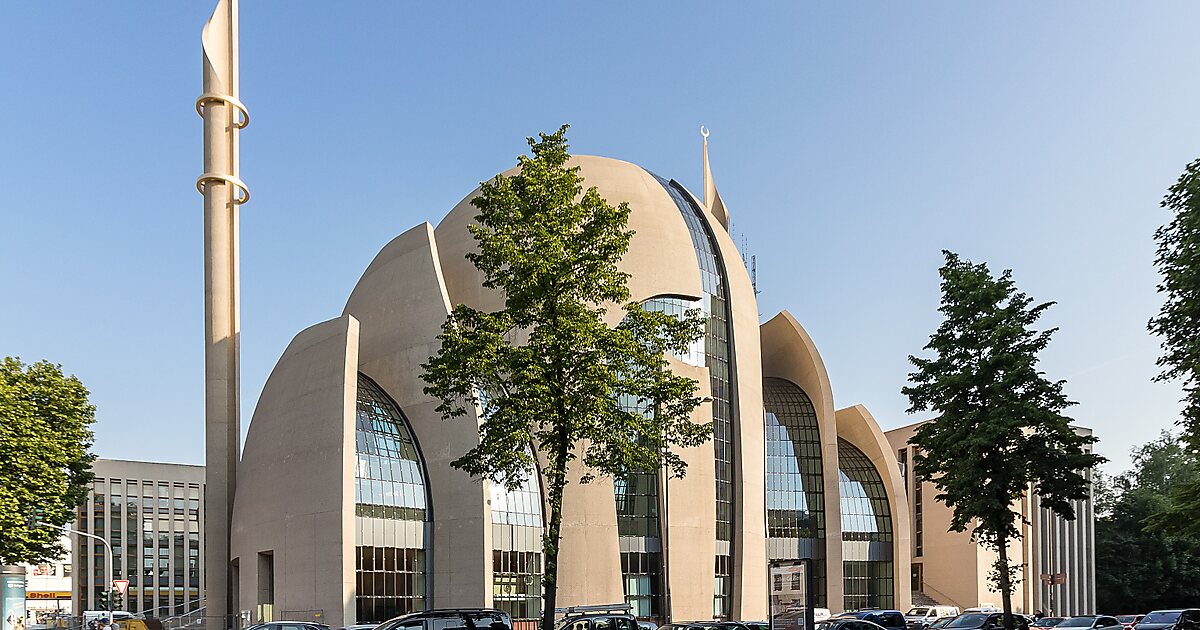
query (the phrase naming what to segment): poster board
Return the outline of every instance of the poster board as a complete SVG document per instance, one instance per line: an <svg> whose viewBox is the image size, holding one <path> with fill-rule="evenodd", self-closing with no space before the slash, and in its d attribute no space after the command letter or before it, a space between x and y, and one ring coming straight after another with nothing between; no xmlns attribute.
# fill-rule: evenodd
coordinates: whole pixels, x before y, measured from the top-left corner
<svg viewBox="0 0 1200 630"><path fill-rule="evenodd" d="M815 592L810 561L806 559L770 562L768 580L770 626L772 630L814 630Z"/></svg>

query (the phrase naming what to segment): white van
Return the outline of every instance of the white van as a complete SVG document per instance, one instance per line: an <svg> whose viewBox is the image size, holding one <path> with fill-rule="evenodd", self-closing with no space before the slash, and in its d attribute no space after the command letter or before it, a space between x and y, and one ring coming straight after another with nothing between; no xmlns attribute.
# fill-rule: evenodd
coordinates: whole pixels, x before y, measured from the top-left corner
<svg viewBox="0 0 1200 630"><path fill-rule="evenodd" d="M961 613L957 607L936 605L937 606L914 606L906 613L905 618L909 630L922 630L927 627L935 621L941 618L958 616Z"/></svg>

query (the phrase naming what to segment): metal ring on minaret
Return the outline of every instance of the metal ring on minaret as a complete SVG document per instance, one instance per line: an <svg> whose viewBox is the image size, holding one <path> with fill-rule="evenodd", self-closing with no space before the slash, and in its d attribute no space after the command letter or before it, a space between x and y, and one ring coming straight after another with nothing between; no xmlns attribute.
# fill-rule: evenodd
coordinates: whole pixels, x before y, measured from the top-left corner
<svg viewBox="0 0 1200 630"><path fill-rule="evenodd" d="M196 183L197 190L203 195L205 192L205 185L209 182L221 182L230 184L238 188L242 193L240 197L236 196L233 200L234 205L240 205L248 202L250 195L249 191L246 185L238 178L221 174L209 173L205 173L199 177Z"/></svg>
<svg viewBox="0 0 1200 630"><path fill-rule="evenodd" d="M700 132L703 138L706 139L709 137L710 133L706 126L702 125L700 127Z"/></svg>
<svg viewBox="0 0 1200 630"><path fill-rule="evenodd" d="M233 126L238 129L242 129L248 126L250 119L247 108L240 101L232 96L212 93L207 93L200 96L197 100L195 106L198 114L203 118L205 106L210 102L225 103L231 105L240 111L241 115L240 120L234 122Z"/></svg>

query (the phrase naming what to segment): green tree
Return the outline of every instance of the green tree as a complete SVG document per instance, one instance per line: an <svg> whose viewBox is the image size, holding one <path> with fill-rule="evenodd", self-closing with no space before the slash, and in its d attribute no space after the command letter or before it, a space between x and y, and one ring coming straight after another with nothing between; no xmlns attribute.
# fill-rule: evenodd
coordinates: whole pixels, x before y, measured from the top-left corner
<svg viewBox="0 0 1200 630"><path fill-rule="evenodd" d="M1013 505L1031 492L1039 497L1043 506L1068 519L1075 518L1070 501L1087 497L1090 484L1082 473L1104 460L1085 449L1095 438L1078 435L1062 412L1072 404L1063 393L1063 381L1049 381L1038 368L1038 355L1048 344L1055 329L1036 331L1032 327L1051 303L1033 305L1032 299L1017 289L1008 270L993 278L986 265L963 260L953 253L944 250L946 263L940 270L942 299L939 310L945 318L924 348L936 354L933 358L908 357L917 370L909 375L912 385L902 388L910 402L909 413L934 411L939 417L918 429L910 441L920 449L914 460L914 473L933 482L940 493L935 497L953 509L950 530L961 532L972 526L972 538L999 553L995 571L1002 595L1005 628L1012 629L1011 602L1012 583L1008 551L1009 543L1018 539L1023 516Z"/></svg>
<svg viewBox="0 0 1200 630"><path fill-rule="evenodd" d="M43 361L27 366L15 357L6 357L0 364L0 560L4 563L34 562L61 557L64 550L58 544L59 530L34 525L29 520L31 516L54 525L64 525L72 520L75 508L86 499L92 475L89 469L94 458L88 451L94 438L89 427L94 420L94 407L88 402L88 391L75 376L64 376L60 366Z"/></svg>
<svg viewBox="0 0 1200 630"><path fill-rule="evenodd" d="M479 210L470 229L479 250L466 256L482 273L485 287L504 293L504 309L487 313L459 304L441 328L439 353L424 365L425 392L441 401L438 409L444 419L466 416L468 408L481 410L480 443L452 464L469 473L515 489L535 469L531 443L544 459L550 521L543 539L544 562L542 630L552 630L557 590L557 567L564 494L572 461L583 465L582 483L598 476L656 472L663 465L671 475L682 476L687 466L670 448L698 446L710 438L711 425L692 423L690 413L700 402L696 381L671 373L664 354L681 353L702 334L703 322L695 311L682 318L646 310L629 301L628 275L617 269L634 233L626 229L630 209L626 203L613 207L592 187L585 190L578 167L570 167L565 125L555 133L527 139L533 156L519 156L519 173L485 182L472 204ZM623 318L615 327L606 323L609 306L623 308Z"/></svg>
<svg viewBox="0 0 1200 630"><path fill-rule="evenodd" d="M1184 406L1179 423L1183 429L1182 437L1191 445L1193 453L1200 452L1200 159L1189 164L1176 183L1170 189L1160 205L1175 214L1173 219L1155 232L1158 245L1155 264L1163 278L1156 288L1167 297L1158 315L1149 322L1149 331L1160 336L1163 353L1156 362L1163 370L1155 379L1161 381L1182 380L1184 392ZM1200 481L1176 486L1171 502L1156 514L1151 521L1155 526L1180 533L1200 535Z"/></svg>
<svg viewBox="0 0 1200 630"><path fill-rule="evenodd" d="M1098 609L1113 611L1137 611L1185 607L1200 599L1200 536L1170 533L1146 527L1147 519L1167 507L1173 493L1180 487L1195 484L1200 478L1200 473L1195 460L1177 436L1164 431L1158 439L1135 449L1132 470L1113 478L1101 480L1097 495L1097 517L1095 527L1097 594Z"/></svg>

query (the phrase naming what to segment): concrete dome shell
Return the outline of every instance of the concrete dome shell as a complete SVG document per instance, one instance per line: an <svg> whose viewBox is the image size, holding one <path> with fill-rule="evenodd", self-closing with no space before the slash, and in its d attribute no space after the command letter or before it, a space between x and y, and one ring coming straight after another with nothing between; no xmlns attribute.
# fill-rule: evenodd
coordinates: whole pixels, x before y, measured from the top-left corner
<svg viewBox="0 0 1200 630"><path fill-rule="evenodd" d="M632 163L600 156L578 155L572 157L571 164L579 166L585 188L593 186L612 206L627 201L631 209L628 227L635 232L629 250L619 266L624 271L630 273L629 284L632 299L639 301L666 294L698 298L703 295L696 255L688 229L676 204L660 183L647 171ZM438 225L435 232L448 294L453 304L464 304L481 310L497 310L503 307L501 294L482 287L482 275L464 256L477 248L468 228L478 211L470 201L480 193L477 187L453 208ZM722 229L710 216L709 223L718 233ZM725 258L731 272L740 266ZM620 318L620 312L612 308L610 317ZM511 175L518 171L514 167L502 174Z"/></svg>

